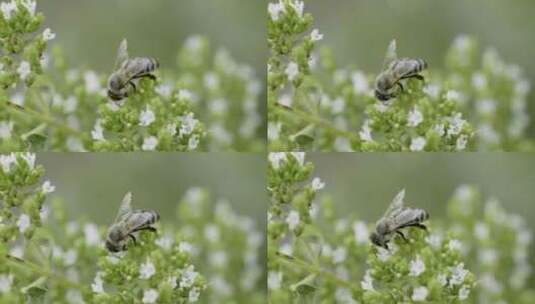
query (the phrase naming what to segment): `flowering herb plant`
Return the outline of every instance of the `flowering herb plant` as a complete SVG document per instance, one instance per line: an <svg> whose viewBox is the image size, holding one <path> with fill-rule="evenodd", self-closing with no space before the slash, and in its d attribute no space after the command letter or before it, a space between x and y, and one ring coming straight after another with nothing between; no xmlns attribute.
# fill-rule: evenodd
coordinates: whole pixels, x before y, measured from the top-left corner
<svg viewBox="0 0 535 304"><path fill-rule="evenodd" d="M86 220L73 220L66 214L63 201L59 197L49 198L55 187L50 181L42 181L45 169L36 163L36 155L29 153L0 155L0 303L179 303L210 302L223 299L228 302L248 300L248 303L261 303L265 297L261 249L263 234L257 230L252 219L235 213L228 202L221 200L214 205L206 189L191 188L177 206L177 219L162 218L161 222L156 224L157 233L141 232L137 237L137 242L128 244L126 252L109 253L104 245L108 228Z"/></svg>
<svg viewBox="0 0 535 304"><path fill-rule="evenodd" d="M387 102L378 101L374 94L375 80L381 71L369 74L357 69L337 66L329 48L316 49L323 37L318 29L311 29L314 17L304 11L304 2L297 0L281 0L268 4L268 42L271 52L268 62L268 139L270 151L316 150L321 151L404 151L533 150L533 140L524 133L530 122L527 112L527 97L531 88L519 66L506 63L492 47L483 51L481 56L476 39L463 35L457 37L447 52L444 68L431 66L429 70L422 73L426 81L412 80L402 80L405 90ZM401 48L398 52L402 52L402 41L398 41Z"/></svg>
<svg viewBox="0 0 535 304"><path fill-rule="evenodd" d="M190 36L177 56L177 66L164 66L156 72L157 80L143 79L138 82L137 89L119 103L110 101L106 94L107 80L113 68L103 73L73 66L65 59L59 46L48 52L48 45L57 35L50 29L40 30L44 16L36 11L36 2L32 0L12 0L1 2L0 13L0 151L52 150L57 151L145 151L158 150L173 151L218 150L257 151L264 148L260 100L262 85L250 66L236 62L225 48L212 51L207 39L201 36ZM110 46L110 56L113 56L115 46Z"/></svg>
<svg viewBox="0 0 535 304"><path fill-rule="evenodd" d="M418 229L403 230L407 240L394 236L388 245L389 249L374 246L369 239L370 233L375 230L375 223L352 216L336 217L335 203L327 196L318 199L317 195L324 187L326 182L313 175L313 164L306 161L304 153L269 153L268 189L271 199L268 215L268 280L269 298L272 303L286 303L300 301L311 303L333 302L350 303L531 303L534 296L532 266L533 257L530 253L532 234L523 218L507 212L496 199L486 200L482 207L482 197L474 186L460 186L447 205L447 217L433 214L426 224L428 232Z"/></svg>

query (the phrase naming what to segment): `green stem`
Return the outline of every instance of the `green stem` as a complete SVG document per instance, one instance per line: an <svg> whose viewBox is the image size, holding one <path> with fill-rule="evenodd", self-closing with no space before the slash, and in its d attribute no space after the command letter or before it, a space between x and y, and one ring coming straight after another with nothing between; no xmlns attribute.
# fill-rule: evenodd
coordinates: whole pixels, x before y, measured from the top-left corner
<svg viewBox="0 0 535 304"><path fill-rule="evenodd" d="M8 100L7 105L7 110L13 114L22 114L31 116L45 123L54 125L65 130L67 132L71 134L80 136L84 134L83 132L74 129L61 122L54 118L26 107L18 106Z"/></svg>
<svg viewBox="0 0 535 304"><path fill-rule="evenodd" d="M29 271L34 272L40 275L48 278L53 277L57 279L67 286L75 288L85 288L80 284L76 283L60 274L52 272L50 270L23 259L18 258L8 254L6 256L8 263L20 269Z"/></svg>
<svg viewBox="0 0 535 304"><path fill-rule="evenodd" d="M278 106L275 109L279 114L287 116L290 118L296 118L294 117L290 117L291 114L295 114L301 119L309 123L315 124L327 129L336 134L347 138L351 140L359 141L360 140L356 135L351 132L346 131L338 128L333 125L329 122L321 118L304 111L299 110L294 108L289 108Z"/></svg>
<svg viewBox="0 0 535 304"><path fill-rule="evenodd" d="M292 256L288 256L277 252L277 254L280 258L279 260L291 266L296 266L301 268L305 270L310 273L313 273L319 276L323 276L323 277L333 281L337 284L344 286L352 290L355 286L353 283L349 282L338 277L334 274L328 271L323 270L318 266L309 263Z"/></svg>

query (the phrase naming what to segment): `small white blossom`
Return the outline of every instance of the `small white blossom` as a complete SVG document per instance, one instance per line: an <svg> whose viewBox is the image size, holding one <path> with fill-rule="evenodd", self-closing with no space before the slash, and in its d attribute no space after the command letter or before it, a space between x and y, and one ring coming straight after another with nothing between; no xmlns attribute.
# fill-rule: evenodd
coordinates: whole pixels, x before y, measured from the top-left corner
<svg viewBox="0 0 535 304"><path fill-rule="evenodd" d="M271 152L273 153L269 153L268 158L273 168L277 170L278 168L279 170L282 161L286 161L286 153L282 152Z"/></svg>
<svg viewBox="0 0 535 304"><path fill-rule="evenodd" d="M377 257L380 261L385 262L393 255L393 251L395 250L392 250L392 252L384 248L380 247L378 248ZM390 247L392 247L391 245Z"/></svg>
<svg viewBox="0 0 535 304"><path fill-rule="evenodd" d="M84 79L86 91L89 93L97 93L102 90L101 89L100 81L98 75L93 71L88 71L84 73Z"/></svg>
<svg viewBox="0 0 535 304"><path fill-rule="evenodd" d="M175 276L171 276L167 279L167 283L171 286L172 289L176 288L178 284L177 283L177 277Z"/></svg>
<svg viewBox="0 0 535 304"><path fill-rule="evenodd" d="M283 3L279 2L280 3L269 3L268 6L268 11L272 20L274 21L278 21L280 17L281 13L285 12L284 11L284 7Z"/></svg>
<svg viewBox="0 0 535 304"><path fill-rule="evenodd" d="M293 101L290 95L286 94L282 94L284 95L280 96L277 102L279 104L285 107L290 108L292 105Z"/></svg>
<svg viewBox="0 0 535 304"><path fill-rule="evenodd" d="M49 41L54 39L56 36L57 35L53 32L52 32L50 28L46 28L43 32L43 38L45 41Z"/></svg>
<svg viewBox="0 0 535 304"><path fill-rule="evenodd" d="M448 117L449 125L447 132L448 136L458 135L461 131L466 122L462 117L462 113L457 113L452 117Z"/></svg>
<svg viewBox="0 0 535 304"><path fill-rule="evenodd" d="M461 151L465 150L468 141L468 137L466 135L462 135L458 137L456 141L456 149L457 151Z"/></svg>
<svg viewBox="0 0 535 304"><path fill-rule="evenodd" d="M422 151L425 147L426 143L426 139L423 137L416 137L411 140L410 149L412 151Z"/></svg>
<svg viewBox="0 0 535 304"><path fill-rule="evenodd" d="M452 286L459 285L463 283L466 275L468 274L468 270L464 269L464 263L460 263L454 267L450 267L451 279L450 277L449 285Z"/></svg>
<svg viewBox="0 0 535 304"><path fill-rule="evenodd" d="M298 16L301 18L303 17L304 7L304 2L302 1L297 0L293 0L290 4Z"/></svg>
<svg viewBox="0 0 535 304"><path fill-rule="evenodd" d="M157 290L153 289L146 289L148 290L144 290L142 301L143 303L148 304L156 303L156 301L158 298L159 294Z"/></svg>
<svg viewBox="0 0 535 304"><path fill-rule="evenodd" d="M103 128L102 128L100 119L98 119L95 124L94 127L94 128L91 132L92 139L96 141L104 141Z"/></svg>
<svg viewBox="0 0 535 304"><path fill-rule="evenodd" d="M166 234L166 235L163 236L159 238L155 241L156 244L163 249L168 250L170 249L173 244L173 238Z"/></svg>
<svg viewBox="0 0 535 304"><path fill-rule="evenodd" d="M192 254L194 253L194 249L193 245L187 242L183 241L181 242L180 242L178 246L178 250L179 252L183 252L187 253Z"/></svg>
<svg viewBox="0 0 535 304"><path fill-rule="evenodd" d="M16 155L13 153L6 155L0 155L0 164L4 173L9 173L11 169L11 166L16 163Z"/></svg>
<svg viewBox="0 0 535 304"><path fill-rule="evenodd" d="M23 0L22 2L23 6L27 9L31 16L32 14L32 17L35 13L36 7L36 1L34 0Z"/></svg>
<svg viewBox="0 0 535 304"><path fill-rule="evenodd" d="M156 93L165 98L170 98L172 93L173 88L172 87L170 84L165 83L165 84L158 85L155 89Z"/></svg>
<svg viewBox="0 0 535 304"><path fill-rule="evenodd" d="M305 153L303 152L291 152L291 154L295 159L300 166L303 166L304 164L305 157Z"/></svg>
<svg viewBox="0 0 535 304"><path fill-rule="evenodd" d="M31 72L31 68L30 63L26 61L22 61L17 69L17 73L19 74L21 80L26 80L28 76L29 76Z"/></svg>
<svg viewBox="0 0 535 304"><path fill-rule="evenodd" d="M154 122L155 120L155 115L148 105L147 105L145 110L140 113L139 118L139 125L142 126L148 126Z"/></svg>
<svg viewBox="0 0 535 304"><path fill-rule="evenodd" d="M192 287L195 282L196 277L197 279L198 274L194 269L194 265L189 265L188 267L183 270L180 281L179 286L181 288L187 288Z"/></svg>
<svg viewBox="0 0 535 304"><path fill-rule="evenodd" d="M16 223L18 228L19 228L20 233L24 233L31 225L31 221L29 215L22 213Z"/></svg>
<svg viewBox="0 0 535 304"><path fill-rule="evenodd" d="M335 249L332 254L332 260L334 264L338 264L343 262L344 261L345 261L347 255L347 251L346 248L342 247L339 247Z"/></svg>
<svg viewBox="0 0 535 304"><path fill-rule="evenodd" d="M10 2L2 2L0 5L0 10L2 11L3 15L6 20L10 20L13 14L13 13L17 11L17 5L15 1L13 0Z"/></svg>
<svg viewBox="0 0 535 304"><path fill-rule="evenodd" d="M421 286L413 289L412 300L417 302L420 301L425 301L429 293L427 288L422 286Z"/></svg>
<svg viewBox="0 0 535 304"><path fill-rule="evenodd" d="M195 150L198 146L199 142L199 136L197 135L192 135L188 140L188 150L191 151Z"/></svg>
<svg viewBox="0 0 535 304"><path fill-rule="evenodd" d="M359 133L359 136L362 141L370 142L373 141L371 131L369 124L369 120L365 120L364 124L363 124L362 128Z"/></svg>
<svg viewBox="0 0 535 304"><path fill-rule="evenodd" d="M290 62L286 68L285 71L285 73L290 81L292 81L296 78L299 73L299 68L298 64L294 62Z"/></svg>
<svg viewBox="0 0 535 304"><path fill-rule="evenodd" d="M452 90L448 90L445 97L447 101L462 102L463 98L463 96L458 91Z"/></svg>
<svg viewBox="0 0 535 304"><path fill-rule="evenodd" d="M171 123L165 126L165 130L172 136L176 135L177 131L176 129L177 127L177 123Z"/></svg>
<svg viewBox="0 0 535 304"><path fill-rule="evenodd" d="M191 134L194 130L197 125L198 121L198 120L194 118L194 113L190 112L188 114L179 117L181 123L179 131L179 136L182 137L182 136Z"/></svg>
<svg viewBox="0 0 535 304"><path fill-rule="evenodd" d="M425 239L428 244L436 250L440 248L442 242L442 238L440 235L434 234L428 235Z"/></svg>
<svg viewBox="0 0 535 304"><path fill-rule="evenodd" d="M407 118L409 128L410 127L415 127L419 125L423 120L423 115L416 107L411 111L410 111Z"/></svg>
<svg viewBox="0 0 535 304"><path fill-rule="evenodd" d="M47 180L47 181L44 182L42 186L42 192L45 194L51 193L55 191L55 186L51 184L51 182Z"/></svg>
<svg viewBox="0 0 535 304"><path fill-rule="evenodd" d="M354 93L357 94L363 94L368 92L369 90L369 84L367 79L364 73L360 71L356 71L351 75L351 79Z"/></svg>
<svg viewBox="0 0 535 304"><path fill-rule="evenodd" d="M290 211L286 219L286 223L288 224L289 229L293 231L298 225L300 221L300 217L298 212L294 210Z"/></svg>
<svg viewBox="0 0 535 304"><path fill-rule="evenodd" d="M142 279L148 279L153 276L156 272L156 270L154 264L149 260L151 259L147 258L146 262L142 264L141 265L139 271L140 275L139 278Z"/></svg>
<svg viewBox="0 0 535 304"><path fill-rule="evenodd" d="M103 285L103 281L101 277L102 273L101 272L97 272L94 281L91 285L92 291L95 293L104 293Z"/></svg>
<svg viewBox="0 0 535 304"><path fill-rule="evenodd" d="M361 221L358 221L353 224L353 230L355 241L358 244L367 244L369 239L369 232L367 227L365 223Z"/></svg>
<svg viewBox="0 0 535 304"><path fill-rule="evenodd" d="M319 30L318 29L314 29L311 33L310 36L312 41L319 41L323 39L323 34L320 34Z"/></svg>
<svg viewBox="0 0 535 304"><path fill-rule="evenodd" d="M433 126L433 129L439 136L440 137L444 136L446 133L445 127L444 124L437 124Z"/></svg>
<svg viewBox="0 0 535 304"><path fill-rule="evenodd" d="M271 122L269 122L268 125L267 135L269 140L273 141L274 140L278 140L280 136L280 133L282 125L280 122L275 123Z"/></svg>
<svg viewBox="0 0 535 304"><path fill-rule="evenodd" d="M154 151L156 148L158 144L158 139L154 136L145 137L142 145L142 150L147 151Z"/></svg>
<svg viewBox="0 0 535 304"><path fill-rule="evenodd" d="M322 182L320 178L317 177L312 180L312 188L314 191L318 191L324 188L325 184L326 183Z"/></svg>
<svg viewBox="0 0 535 304"><path fill-rule="evenodd" d="M205 226L204 231L204 237L210 242L214 243L220 240L220 232L219 227L213 224L209 224Z"/></svg>
<svg viewBox="0 0 535 304"><path fill-rule="evenodd" d="M36 155L33 153L23 153L21 156L26 162L28 166L31 170L33 170L35 166Z"/></svg>
<svg viewBox="0 0 535 304"><path fill-rule="evenodd" d="M11 121L0 121L0 139L7 139L11 138L11 134L13 129L14 123Z"/></svg>
<svg viewBox="0 0 535 304"><path fill-rule="evenodd" d="M468 287L465 285L463 285L459 291L458 297L459 295L459 300L461 300L462 301L467 299L469 295L470 291L469 287Z"/></svg>
<svg viewBox="0 0 535 304"><path fill-rule="evenodd" d="M411 261L410 264L410 271L409 275L417 277L418 276L425 271L425 265L422 259L418 256L417 255L416 259Z"/></svg>
<svg viewBox="0 0 535 304"><path fill-rule="evenodd" d="M200 294L200 290L199 292L198 288L194 288L190 290L188 294L188 302L193 303L193 302L197 302Z"/></svg>
<svg viewBox="0 0 535 304"><path fill-rule="evenodd" d="M100 241L101 241L100 236L98 229L96 225L92 223L89 223L84 226L84 234L87 245L91 246L95 246L99 245Z"/></svg>
<svg viewBox="0 0 535 304"><path fill-rule="evenodd" d="M462 243L459 240L453 239L451 240L450 240L448 244L448 248L453 251L460 251L462 247Z"/></svg>
<svg viewBox="0 0 535 304"><path fill-rule="evenodd" d="M373 283L373 279L371 276L370 270L367 270L362 281L361 282L361 288L368 291L374 291Z"/></svg>
<svg viewBox="0 0 535 304"><path fill-rule="evenodd" d="M437 276L437 280L441 286L446 286L448 282L448 279L446 274L442 273Z"/></svg>
<svg viewBox="0 0 535 304"><path fill-rule="evenodd" d="M423 89L424 93L425 93L434 99L438 99L440 92L440 88L438 85L434 84L427 84Z"/></svg>

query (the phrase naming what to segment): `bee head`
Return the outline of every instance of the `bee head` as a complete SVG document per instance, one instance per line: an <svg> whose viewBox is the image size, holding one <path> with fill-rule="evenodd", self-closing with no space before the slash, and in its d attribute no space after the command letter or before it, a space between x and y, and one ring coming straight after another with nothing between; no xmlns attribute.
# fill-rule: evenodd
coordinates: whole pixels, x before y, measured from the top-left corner
<svg viewBox="0 0 535 304"><path fill-rule="evenodd" d="M119 252L123 250L124 250L124 246L118 243L113 242L108 239L107 238L105 245L108 250L108 251L113 252Z"/></svg>
<svg viewBox="0 0 535 304"><path fill-rule="evenodd" d="M378 234L379 233L373 232L370 236L370 241L375 245L381 247L387 248L386 244L385 239Z"/></svg>

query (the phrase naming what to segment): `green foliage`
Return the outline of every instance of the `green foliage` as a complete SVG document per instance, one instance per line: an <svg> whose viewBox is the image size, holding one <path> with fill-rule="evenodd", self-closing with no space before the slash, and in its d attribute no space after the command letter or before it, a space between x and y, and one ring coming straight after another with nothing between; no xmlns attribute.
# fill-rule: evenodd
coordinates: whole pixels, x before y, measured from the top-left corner
<svg viewBox="0 0 535 304"><path fill-rule="evenodd" d="M47 196L56 189L49 181L41 182L44 172L43 167L35 164L35 154L24 154L0 155L0 303L174 303L211 302L223 299L227 302L263 303L266 296L263 263L265 257L261 255L264 236L255 226L252 219L235 213L227 202L221 200L214 204L207 190L196 188L190 189L179 203L176 217L162 215L162 222L156 224L157 233L141 232L137 237L137 244L129 243L126 252L111 254L103 247L108 228L82 219L71 220L66 213L63 201L57 197L46 203Z"/></svg>
<svg viewBox="0 0 535 304"><path fill-rule="evenodd" d="M179 51L177 58L177 66L164 66L156 72L157 80L141 79L136 90L131 88L128 97L120 102L111 102L106 96L107 80L113 68L105 74L74 66L64 58L61 47L57 46L50 52L46 52L48 42L57 35L47 28L42 34L38 32L44 16L35 12L36 2L29 1L16 1L15 9L11 8L13 2L3 2L0 20L0 151L149 151L154 150L173 151L218 150L258 151L264 148L260 101L262 86L253 69L247 65L236 62L225 49L212 50L207 39L200 36L191 36ZM130 56L142 56L133 48L129 50ZM111 57L115 56L115 46L108 46ZM33 10L24 9L28 4Z"/></svg>
<svg viewBox="0 0 535 304"><path fill-rule="evenodd" d="M317 199L316 194L324 187L324 183L317 177L313 179L313 164L306 161L304 153L271 153L268 179L271 202L268 213L268 283L270 302L275 303L320 303L336 301L342 303L410 303L414 302L437 303L530 303L535 293L533 289L532 260L529 251L532 235L523 219L519 215L508 214L495 199L489 199L481 209L481 196L474 187L460 186L447 205L448 216L431 215L431 220L425 223L429 232L417 229L403 230L408 242L397 236L389 243L389 250L373 246L369 240L374 224L352 215L337 217L334 203L328 196Z"/></svg>
<svg viewBox="0 0 535 304"><path fill-rule="evenodd" d="M325 151L437 151L502 150L513 151L533 149L533 140L526 136L525 131L529 123L526 100L531 87L518 66L505 63L493 49L484 50L482 57L475 39L460 35L446 54L446 67L442 69L434 65L424 72L425 82L413 79L402 81L405 88L397 97L386 102L377 101L374 95L374 81L381 71L381 63L377 63L377 74L369 75L358 69L338 66L328 46L316 51L316 46L323 37L317 28L311 31L312 15L303 12L304 2L295 0L283 0L268 5L268 42L272 53L268 61L268 138L270 151L314 150ZM417 54L403 54L403 42L399 41L399 57L417 58Z"/></svg>

